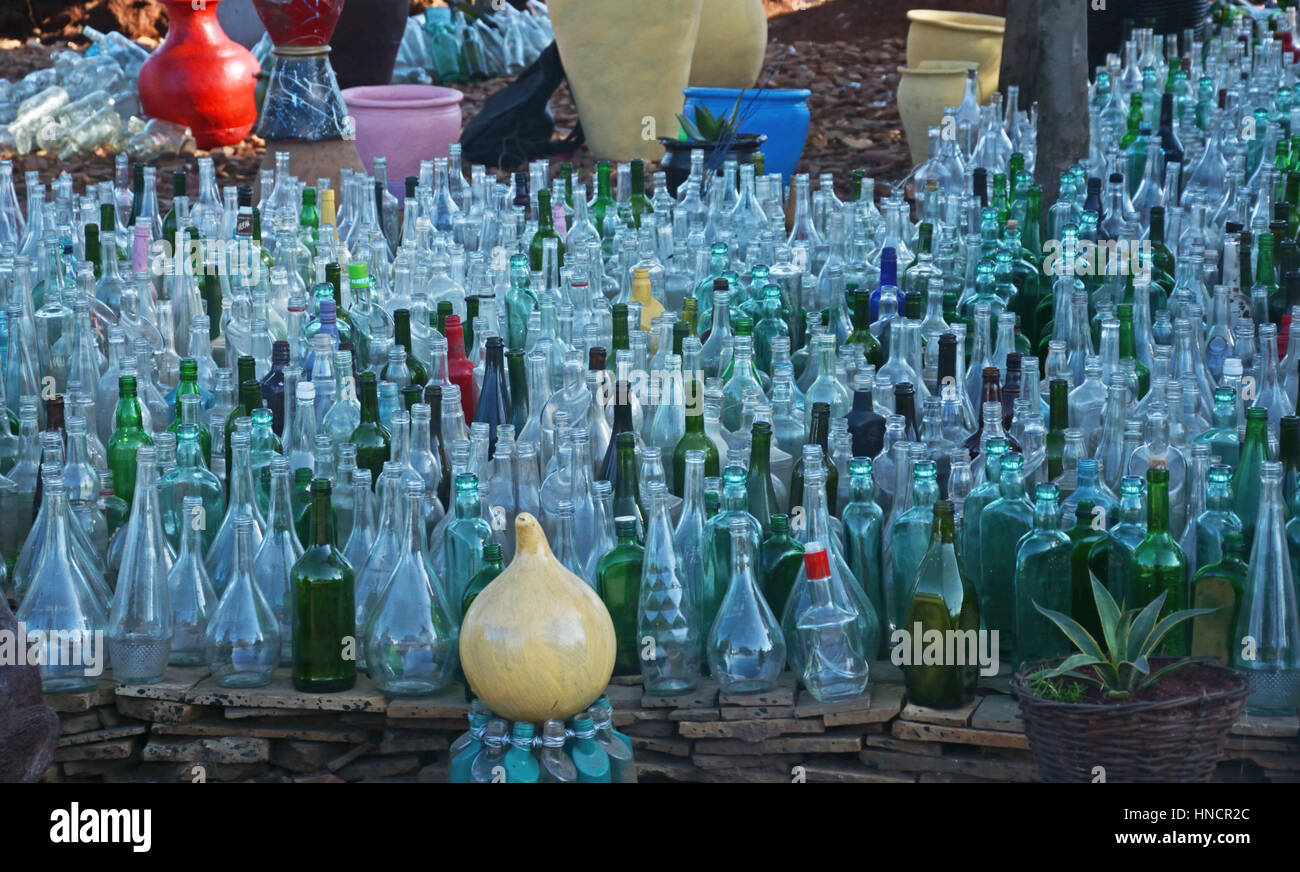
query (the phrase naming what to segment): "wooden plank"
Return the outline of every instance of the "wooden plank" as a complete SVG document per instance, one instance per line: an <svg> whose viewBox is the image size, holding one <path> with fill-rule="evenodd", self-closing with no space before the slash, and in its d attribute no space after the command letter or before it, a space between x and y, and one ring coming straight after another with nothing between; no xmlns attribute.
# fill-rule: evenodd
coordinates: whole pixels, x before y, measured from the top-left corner
<svg viewBox="0 0 1300 872"><path fill-rule="evenodd" d="M790 672L783 672L779 678L775 686L768 690L750 693L729 693L720 689L718 701L722 705L751 706L765 706L769 705L782 706L793 705L795 701L796 681L794 674Z"/></svg>
<svg viewBox="0 0 1300 872"><path fill-rule="evenodd" d="M723 739L737 739L744 742L759 742L786 734L796 733L803 734L822 733L825 729L824 724L818 719L781 719L738 721L694 722L680 722L679 729L681 736L688 738Z"/></svg>
<svg viewBox="0 0 1300 872"><path fill-rule="evenodd" d="M1024 733L1024 723L1021 715L1018 701L1011 697L998 694L992 694L983 696L971 720L971 727L978 729L994 730Z"/></svg>
<svg viewBox="0 0 1300 872"><path fill-rule="evenodd" d="M694 709L715 707L718 703L719 690L716 680L704 677L696 688L686 692L670 695L662 695L642 694L641 709Z"/></svg>
<svg viewBox="0 0 1300 872"><path fill-rule="evenodd" d="M872 689L869 709L855 711L829 712L822 717L827 727L864 724L882 724L892 719L898 715L903 705L904 691L900 685L877 685Z"/></svg>
<svg viewBox="0 0 1300 872"><path fill-rule="evenodd" d="M1022 749L1026 750L1030 747L1026 735L1007 732L978 730L961 727L949 727L903 720L898 720L893 723L892 732L895 738L906 740L955 743L980 746Z"/></svg>
<svg viewBox="0 0 1300 872"><path fill-rule="evenodd" d="M359 674L353 689L332 693L301 692L293 688L289 670L283 667L277 671L270 685L258 688L222 688L210 677L200 681L185 694L184 701L196 704L275 709L293 709L323 711L385 712L389 702L374 686L370 679Z"/></svg>
<svg viewBox="0 0 1300 872"><path fill-rule="evenodd" d="M981 698L977 696L974 700L960 707L952 709L938 709L917 705L910 702L903 708L901 716L904 720L916 722L959 727L967 725L980 702Z"/></svg>
<svg viewBox="0 0 1300 872"><path fill-rule="evenodd" d="M1293 737L1300 734L1300 718L1294 715L1266 717L1262 716L1252 716L1243 712L1237 723L1231 729L1231 734L1259 737Z"/></svg>

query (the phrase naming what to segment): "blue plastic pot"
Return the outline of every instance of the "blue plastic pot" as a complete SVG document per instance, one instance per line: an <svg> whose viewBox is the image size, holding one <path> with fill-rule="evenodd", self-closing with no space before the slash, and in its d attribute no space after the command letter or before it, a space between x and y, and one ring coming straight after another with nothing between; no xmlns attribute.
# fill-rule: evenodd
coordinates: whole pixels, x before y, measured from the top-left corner
<svg viewBox="0 0 1300 872"><path fill-rule="evenodd" d="M741 94L739 132L767 135L763 148L766 172L780 172L788 184L803 150L810 122L810 113L806 102L812 91L805 89L733 89L688 87L684 91L685 96L684 115L690 120L697 106L702 105L718 116L728 113Z"/></svg>

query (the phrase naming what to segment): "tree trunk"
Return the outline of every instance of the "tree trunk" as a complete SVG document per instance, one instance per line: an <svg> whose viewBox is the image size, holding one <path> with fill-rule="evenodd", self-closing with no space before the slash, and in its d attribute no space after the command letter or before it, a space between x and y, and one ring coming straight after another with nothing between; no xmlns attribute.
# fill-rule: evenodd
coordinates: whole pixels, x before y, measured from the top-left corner
<svg viewBox="0 0 1300 872"><path fill-rule="evenodd" d="M1020 85L1022 108L1038 103L1038 132L1035 177L1043 189L1043 202L1046 207L1056 200L1060 173L1086 155L1089 136L1089 116L1087 102L1087 3L1080 0L1007 0L1006 27L1000 75L1000 87L1004 95L1009 85Z"/></svg>

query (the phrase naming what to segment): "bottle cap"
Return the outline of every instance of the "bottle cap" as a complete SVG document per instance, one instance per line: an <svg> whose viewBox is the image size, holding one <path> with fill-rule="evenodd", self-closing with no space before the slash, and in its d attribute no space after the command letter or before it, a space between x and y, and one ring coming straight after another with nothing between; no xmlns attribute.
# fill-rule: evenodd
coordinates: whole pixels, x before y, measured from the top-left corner
<svg viewBox="0 0 1300 872"><path fill-rule="evenodd" d="M805 547L804 561L806 574L809 579L818 579L830 577L828 553L823 545L818 541L809 541Z"/></svg>
<svg viewBox="0 0 1300 872"><path fill-rule="evenodd" d="M1223 363L1223 372L1225 376L1241 376L1243 372L1243 366L1241 360L1235 357L1225 359Z"/></svg>
<svg viewBox="0 0 1300 872"><path fill-rule="evenodd" d="M298 399L302 400L306 399L311 400L315 399L316 392L314 383L310 382L298 382L296 389L296 394Z"/></svg>

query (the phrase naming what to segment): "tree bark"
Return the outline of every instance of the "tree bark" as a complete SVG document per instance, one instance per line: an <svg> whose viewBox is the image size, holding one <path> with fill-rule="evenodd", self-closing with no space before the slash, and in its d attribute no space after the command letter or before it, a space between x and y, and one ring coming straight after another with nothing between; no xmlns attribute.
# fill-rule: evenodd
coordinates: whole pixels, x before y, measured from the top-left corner
<svg viewBox="0 0 1300 872"><path fill-rule="evenodd" d="M1007 0L1006 26L1000 75L1000 87L1004 95L1009 85L1020 85L1022 108L1038 103L1038 129L1035 180L1042 186L1044 207L1056 200L1060 173L1086 155L1089 136L1089 116L1087 102L1087 3L1080 0Z"/></svg>

